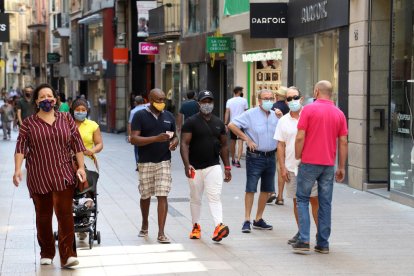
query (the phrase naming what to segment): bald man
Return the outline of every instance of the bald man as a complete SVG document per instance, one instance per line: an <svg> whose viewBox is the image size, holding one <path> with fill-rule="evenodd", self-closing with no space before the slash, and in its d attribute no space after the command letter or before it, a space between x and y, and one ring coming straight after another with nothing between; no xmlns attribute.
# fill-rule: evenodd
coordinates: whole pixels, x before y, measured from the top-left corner
<svg viewBox="0 0 414 276"><path fill-rule="evenodd" d="M318 184L318 199L319 203L317 233L317 243L314 249L316 253L329 254L329 244L328 240L331 232L331 210L334 176L337 182L342 182L345 177L345 165L348 147L347 142L347 125L345 115L340 109L336 107L332 99L333 90L332 85L329 81L324 80L319 82L315 85L314 92L315 102L304 107L300 115L295 143L295 159L301 159L301 163L298 170L297 181L297 189L296 193L299 224L299 238L296 242L292 244L292 248L295 253L303 253L310 250L310 227L309 202L313 185L317 180ZM337 141L339 150L338 167L335 173L334 168L336 155Z"/></svg>
<svg viewBox="0 0 414 276"><path fill-rule="evenodd" d="M141 196L140 203L142 218L142 225L138 236L143 237L148 236L148 219L151 196L156 196L158 201L158 235L157 239L159 243L170 243L169 238L165 235L164 230L168 208L167 197L171 188L171 151L175 150L178 144L178 139L176 135L176 130L175 119L172 113L164 110L165 106L166 96L162 90L155 88L150 91L149 98L150 105L146 108L136 112L132 120L131 129L131 143L138 146L139 160L138 159L139 179L139 191Z"/></svg>

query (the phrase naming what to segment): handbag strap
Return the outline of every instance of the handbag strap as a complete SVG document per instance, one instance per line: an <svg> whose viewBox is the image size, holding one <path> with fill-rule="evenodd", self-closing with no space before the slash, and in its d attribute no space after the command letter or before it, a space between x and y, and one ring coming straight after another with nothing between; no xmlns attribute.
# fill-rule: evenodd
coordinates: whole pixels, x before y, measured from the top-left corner
<svg viewBox="0 0 414 276"><path fill-rule="evenodd" d="M200 113L199 115L198 113L198 118L204 123L208 130L210 135L213 139L217 139L218 142L221 143L219 138L215 136L214 135L212 130L210 126L203 118Z"/></svg>

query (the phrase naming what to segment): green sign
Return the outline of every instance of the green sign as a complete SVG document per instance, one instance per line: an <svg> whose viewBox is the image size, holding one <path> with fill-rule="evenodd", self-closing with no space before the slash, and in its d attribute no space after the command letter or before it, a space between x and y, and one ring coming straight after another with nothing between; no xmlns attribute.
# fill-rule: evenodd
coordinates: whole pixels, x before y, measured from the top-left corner
<svg viewBox="0 0 414 276"><path fill-rule="evenodd" d="M231 37L207 37L207 52L210 53L222 53L231 52L233 47L232 48L232 43L233 41Z"/></svg>
<svg viewBox="0 0 414 276"><path fill-rule="evenodd" d="M242 13L249 12L250 8L249 3L250 5L250 1L248 0L225 0L224 5L224 15L228 16L231 15L241 14Z"/></svg>
<svg viewBox="0 0 414 276"><path fill-rule="evenodd" d="M60 62L60 54L58 53L47 53L47 63L56 63Z"/></svg>

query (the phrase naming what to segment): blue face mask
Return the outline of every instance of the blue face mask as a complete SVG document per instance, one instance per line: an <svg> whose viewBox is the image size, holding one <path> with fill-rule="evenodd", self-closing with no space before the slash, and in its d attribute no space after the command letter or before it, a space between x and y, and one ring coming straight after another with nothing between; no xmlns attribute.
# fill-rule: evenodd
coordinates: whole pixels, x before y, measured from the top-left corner
<svg viewBox="0 0 414 276"><path fill-rule="evenodd" d="M300 110L302 106L301 107L300 100L293 100L289 102L288 101L288 105L289 109L293 112L296 112Z"/></svg>
<svg viewBox="0 0 414 276"><path fill-rule="evenodd" d="M44 100L39 102L39 108L43 110L44 112L48 112L52 110L54 106L54 105L53 101L49 100L50 99L46 99Z"/></svg>
<svg viewBox="0 0 414 276"><path fill-rule="evenodd" d="M263 100L262 103L262 105L261 105L264 110L266 111L270 111L272 108L274 103L272 102L274 101L268 100Z"/></svg>
<svg viewBox="0 0 414 276"><path fill-rule="evenodd" d="M74 116L75 120L80 121L84 121L87 116L87 112L74 112Z"/></svg>

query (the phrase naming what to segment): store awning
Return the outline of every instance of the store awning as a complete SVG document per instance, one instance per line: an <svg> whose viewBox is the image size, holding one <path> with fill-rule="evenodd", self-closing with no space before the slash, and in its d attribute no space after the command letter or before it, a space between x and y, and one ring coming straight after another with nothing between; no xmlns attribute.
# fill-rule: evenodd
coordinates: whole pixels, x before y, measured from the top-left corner
<svg viewBox="0 0 414 276"><path fill-rule="evenodd" d="M91 24L102 21L102 16L98 14L93 14L78 21L78 24Z"/></svg>
<svg viewBox="0 0 414 276"><path fill-rule="evenodd" d="M57 28L52 31L52 32L55 38L66 38L70 36L70 29L68 28Z"/></svg>

